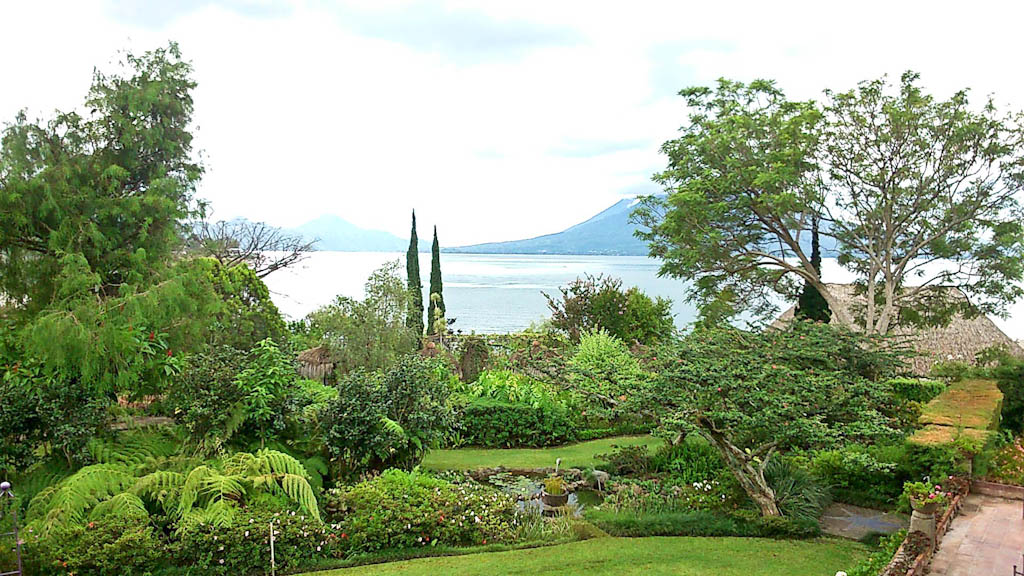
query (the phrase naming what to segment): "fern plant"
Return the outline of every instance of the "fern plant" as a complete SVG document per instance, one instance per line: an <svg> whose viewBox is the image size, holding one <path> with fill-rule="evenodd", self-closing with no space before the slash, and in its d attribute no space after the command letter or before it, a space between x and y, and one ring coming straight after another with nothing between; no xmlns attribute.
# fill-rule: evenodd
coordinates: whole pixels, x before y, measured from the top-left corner
<svg viewBox="0 0 1024 576"><path fill-rule="evenodd" d="M155 460L141 460L129 451L105 456L110 462L85 467L58 483L39 492L30 502L26 516L28 526L44 534L56 527L78 524L112 516L120 518L147 518L151 509L158 509L181 526L199 522L223 525L236 513L238 506L263 495L280 497L293 502L316 521L320 521L319 506L305 466L295 458L282 452L265 449L254 454L236 453L221 461L214 460L191 467L187 472L165 469L144 471ZM163 459L170 466L180 465L181 460Z"/></svg>

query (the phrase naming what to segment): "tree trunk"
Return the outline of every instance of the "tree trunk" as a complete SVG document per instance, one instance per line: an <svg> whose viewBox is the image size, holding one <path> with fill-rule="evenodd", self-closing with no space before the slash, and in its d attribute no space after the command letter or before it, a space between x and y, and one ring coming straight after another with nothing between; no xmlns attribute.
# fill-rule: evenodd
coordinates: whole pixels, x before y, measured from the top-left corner
<svg viewBox="0 0 1024 576"><path fill-rule="evenodd" d="M729 441L724 434L712 428L702 427L701 432L721 454L725 463L746 493L758 506L763 517L776 516L781 516L774 491L767 483L764 477L764 469L772 450L768 450L764 458L759 463L753 455L741 450Z"/></svg>

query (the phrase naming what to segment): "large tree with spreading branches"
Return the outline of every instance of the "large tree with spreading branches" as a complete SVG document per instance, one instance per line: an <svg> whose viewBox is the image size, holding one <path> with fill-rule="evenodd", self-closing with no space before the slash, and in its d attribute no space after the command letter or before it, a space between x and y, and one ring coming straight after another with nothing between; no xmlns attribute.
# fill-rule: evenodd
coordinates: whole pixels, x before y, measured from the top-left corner
<svg viewBox="0 0 1024 576"><path fill-rule="evenodd" d="M827 92L824 103L790 101L771 81L757 81L747 84L723 80L714 88L700 87L681 91L692 113L680 136L663 145L669 166L655 177L669 194L645 199L635 216L653 256L663 259L663 274L693 280L689 295L711 320L744 312L766 317L775 311L772 301L780 295L793 301L803 284L817 289L839 321L881 335L903 322L943 324L958 312L1000 313L1022 293L1024 238L1018 194L1024 186L1024 124L1020 113L1001 114L991 100L979 107L972 107L964 90L943 101L923 91L915 73L905 73L894 87L885 78L863 83L846 92ZM809 255L808 244L814 222L842 266L855 273L865 304L851 311L839 304ZM969 298L956 298L956 290L931 290L937 286L955 287Z"/></svg>

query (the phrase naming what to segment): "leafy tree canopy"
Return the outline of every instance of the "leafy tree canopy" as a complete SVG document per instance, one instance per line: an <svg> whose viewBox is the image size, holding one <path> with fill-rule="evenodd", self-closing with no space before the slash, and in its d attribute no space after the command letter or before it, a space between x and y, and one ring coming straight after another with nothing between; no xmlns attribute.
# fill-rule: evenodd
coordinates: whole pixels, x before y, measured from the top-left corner
<svg viewBox="0 0 1024 576"><path fill-rule="evenodd" d="M766 516L779 514L774 493L764 480L764 468L775 451L829 446L845 440L866 441L897 435L897 423L887 407L889 396L884 384L866 377L889 374L901 364L898 355L880 350L853 333L817 323L797 322L787 331L748 332L730 328L708 328L695 331L675 346L658 353L660 367L656 381L639 400L639 407L654 407L664 428L680 435L697 431L716 447L739 482Z"/></svg>
<svg viewBox="0 0 1024 576"><path fill-rule="evenodd" d="M653 256L664 259L663 274L693 280L689 295L708 320L722 319L744 311L761 318L775 312L771 296L780 295L793 300L804 282L819 292L834 314L848 314L822 280L805 247L814 222L821 221L821 236L833 240L840 263L856 274L867 305L842 321L882 335L901 321L944 324L958 311L999 312L1022 293L1024 238L1017 194L1024 186L1024 133L1021 114L1000 114L991 100L979 109L971 107L965 90L944 101L923 92L914 73L905 73L894 91L886 79L864 82L848 92L827 92L824 104L791 101L768 80L746 84L723 80L714 88L692 88L681 91L692 113L679 138L663 144L669 167L654 178L666 188L668 196L647 198L635 214ZM972 299L936 298L935 285L956 286Z"/></svg>

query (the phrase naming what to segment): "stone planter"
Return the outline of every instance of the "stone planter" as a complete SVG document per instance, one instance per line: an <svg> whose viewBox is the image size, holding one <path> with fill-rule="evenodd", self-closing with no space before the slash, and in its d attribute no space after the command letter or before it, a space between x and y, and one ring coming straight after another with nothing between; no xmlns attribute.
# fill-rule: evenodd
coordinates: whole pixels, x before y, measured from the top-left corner
<svg viewBox="0 0 1024 576"><path fill-rule="evenodd" d="M551 494L545 491L542 491L541 496L542 501L545 506L551 508L558 508L566 506L568 502L569 496L569 492L564 492L561 494Z"/></svg>
<svg viewBox="0 0 1024 576"><path fill-rule="evenodd" d="M932 501L922 501L912 500L911 503L912 508L915 512L919 512L923 516L928 516L933 515L939 509L939 503Z"/></svg>

